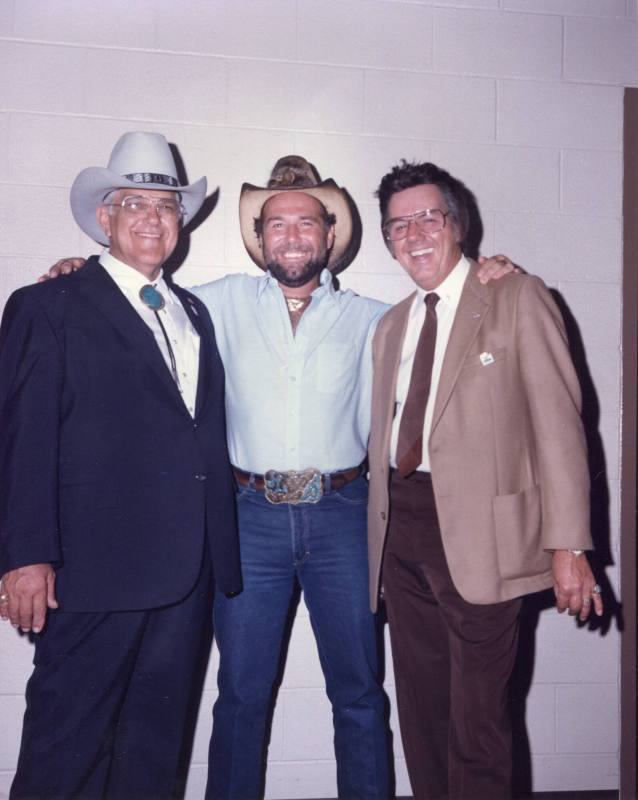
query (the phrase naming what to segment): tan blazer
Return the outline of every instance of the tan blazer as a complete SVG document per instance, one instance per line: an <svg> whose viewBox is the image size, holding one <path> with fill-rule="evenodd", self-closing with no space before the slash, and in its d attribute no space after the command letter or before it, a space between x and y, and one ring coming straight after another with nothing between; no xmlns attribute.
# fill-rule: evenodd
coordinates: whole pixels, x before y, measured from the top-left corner
<svg viewBox="0 0 638 800"><path fill-rule="evenodd" d="M580 388L569 353L562 316L542 281L533 276L512 275L484 286L476 278L477 265L473 262L459 302L442 367L428 444L436 504L447 561L456 588L467 601L480 604L502 601L552 586L550 549L591 548L589 528L589 478L585 439L580 414ZM374 373L370 445L370 490L368 528L371 606L376 609L381 563L389 515L389 456L398 367L413 294L391 309L380 321L373 342Z"/></svg>

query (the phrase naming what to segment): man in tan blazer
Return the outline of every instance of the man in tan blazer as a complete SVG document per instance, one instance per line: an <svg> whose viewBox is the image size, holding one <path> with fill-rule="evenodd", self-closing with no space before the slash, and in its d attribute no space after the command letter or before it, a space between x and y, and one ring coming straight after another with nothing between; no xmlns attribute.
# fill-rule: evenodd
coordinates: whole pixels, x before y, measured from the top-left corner
<svg viewBox="0 0 638 800"><path fill-rule="evenodd" d="M511 740L507 707L507 689L516 652L520 596L553 586L558 609L586 619L593 604L596 614L602 614L602 598L583 551L592 547L589 530L589 481L585 440L580 415L580 393L560 313L540 278L515 274L485 285L478 281L476 264L462 254L468 230L468 189L436 165L402 163L383 178L379 190L383 234L390 252L416 283L416 292L388 312L379 323L373 345L374 373L370 461L369 544L371 604L375 610L381 582L387 607L395 670L400 725L408 769L415 799L490 800L509 796L511 776Z"/></svg>

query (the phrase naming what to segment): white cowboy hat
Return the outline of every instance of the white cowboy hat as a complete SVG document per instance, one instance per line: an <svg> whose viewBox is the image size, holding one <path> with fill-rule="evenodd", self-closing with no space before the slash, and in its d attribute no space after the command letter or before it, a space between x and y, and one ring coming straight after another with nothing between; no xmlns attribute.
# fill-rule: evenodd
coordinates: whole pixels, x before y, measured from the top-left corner
<svg viewBox="0 0 638 800"><path fill-rule="evenodd" d="M165 190L178 192L185 210L184 223L190 221L200 208L206 195L207 181L205 176L189 186L179 186L175 161L167 141L162 134L148 132L128 132L121 136L112 151L107 168L92 167L82 170L73 183L70 193L71 208L75 219L82 230L99 244L108 245L109 241L96 219L96 210L109 192L120 188Z"/></svg>
<svg viewBox="0 0 638 800"><path fill-rule="evenodd" d="M334 214L336 218L334 243L329 257L328 268L336 273L345 268L354 255L349 258L347 252L353 238L353 218L349 198L345 190L339 187L332 179L321 180L312 166L304 157L291 155L279 159L274 166L266 188L258 187L245 182L241 189L239 211L241 232L246 249L253 260L260 268L266 269L265 262L259 239L255 230L255 220L260 217L262 207L269 198L283 192L298 191L313 196L321 202L329 213Z"/></svg>

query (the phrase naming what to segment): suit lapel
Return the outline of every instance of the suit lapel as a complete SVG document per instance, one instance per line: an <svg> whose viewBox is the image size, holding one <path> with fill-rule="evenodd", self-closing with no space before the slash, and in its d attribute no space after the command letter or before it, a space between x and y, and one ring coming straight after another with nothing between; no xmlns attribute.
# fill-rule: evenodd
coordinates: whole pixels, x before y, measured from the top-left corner
<svg viewBox="0 0 638 800"><path fill-rule="evenodd" d="M383 333L375 342L375 366L378 365L378 376L375 371L375 397L379 397L379 404L373 411L382 422L381 439L385 458L389 452L392 425L396 395L396 388L403 344L410 310L416 293L412 293L387 314L381 321Z"/></svg>
<svg viewBox="0 0 638 800"><path fill-rule="evenodd" d="M489 291L486 286L481 284L475 274L476 264L472 264L463 289L450 334L442 366L432 419L431 432L435 429L446 406L468 352L485 318L490 306Z"/></svg>
<svg viewBox="0 0 638 800"><path fill-rule="evenodd" d="M127 347L133 348L155 373L170 393L184 406L181 396L166 364L152 332L98 261L97 257L92 257L82 271L78 273L81 283L77 289L92 303L113 326L118 336L124 340Z"/></svg>

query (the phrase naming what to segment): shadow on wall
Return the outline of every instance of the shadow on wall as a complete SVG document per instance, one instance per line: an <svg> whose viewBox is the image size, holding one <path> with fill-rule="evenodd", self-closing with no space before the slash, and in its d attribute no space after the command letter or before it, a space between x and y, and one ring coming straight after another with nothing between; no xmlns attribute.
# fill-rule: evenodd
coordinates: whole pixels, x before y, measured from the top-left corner
<svg viewBox="0 0 638 800"><path fill-rule="evenodd" d="M574 620L575 625L606 635L615 619L618 630L622 631L624 626L622 608L604 571L606 567L613 564L610 542L609 495L604 449L599 431L600 409L598 398L587 362L584 345L578 324L561 294L555 290L550 291L562 314L567 332L570 352L580 383L582 394L582 415L587 443L591 486L590 505L591 531L595 550L590 559L595 576L602 589L602 594L605 604L605 612L602 618L592 617L585 623ZM541 612L555 606L553 591L549 590L524 597L521 614L518 652L510 689L510 700L514 743L513 784L514 797L527 797L532 791L531 768L531 752L526 726L526 705L534 670L536 632ZM470 228L462 249L465 254L476 259L480 251L483 227L476 199L470 190L466 188L466 199L470 214Z"/></svg>
<svg viewBox="0 0 638 800"><path fill-rule="evenodd" d="M189 221L179 237L177 245L170 258L165 264L164 269L167 274L173 275L186 260L190 250L191 235L211 214L218 203L220 191L217 187L214 192L207 196L197 214ZM188 185L188 180L183 160L176 145L168 143L175 161L178 179L181 185Z"/></svg>
<svg viewBox="0 0 638 800"><path fill-rule="evenodd" d="M599 430L600 408L597 395L588 366L584 346L578 325L563 297L557 290L550 290L565 322L571 354L581 387L583 403L582 415L587 443L591 487L590 504L591 531L595 550L590 556L591 565L602 592L606 610L602 618L592 617L585 623L574 620L575 625L606 635L615 619L619 632L624 628L622 608L605 573L605 568L613 564L610 542L609 493L605 455ZM522 606L518 655L511 683L511 706L514 746L514 797L525 797L532 791L531 770L531 755L525 722L526 704L534 669L536 632L541 611L555 606L553 592L549 590L525 598Z"/></svg>

